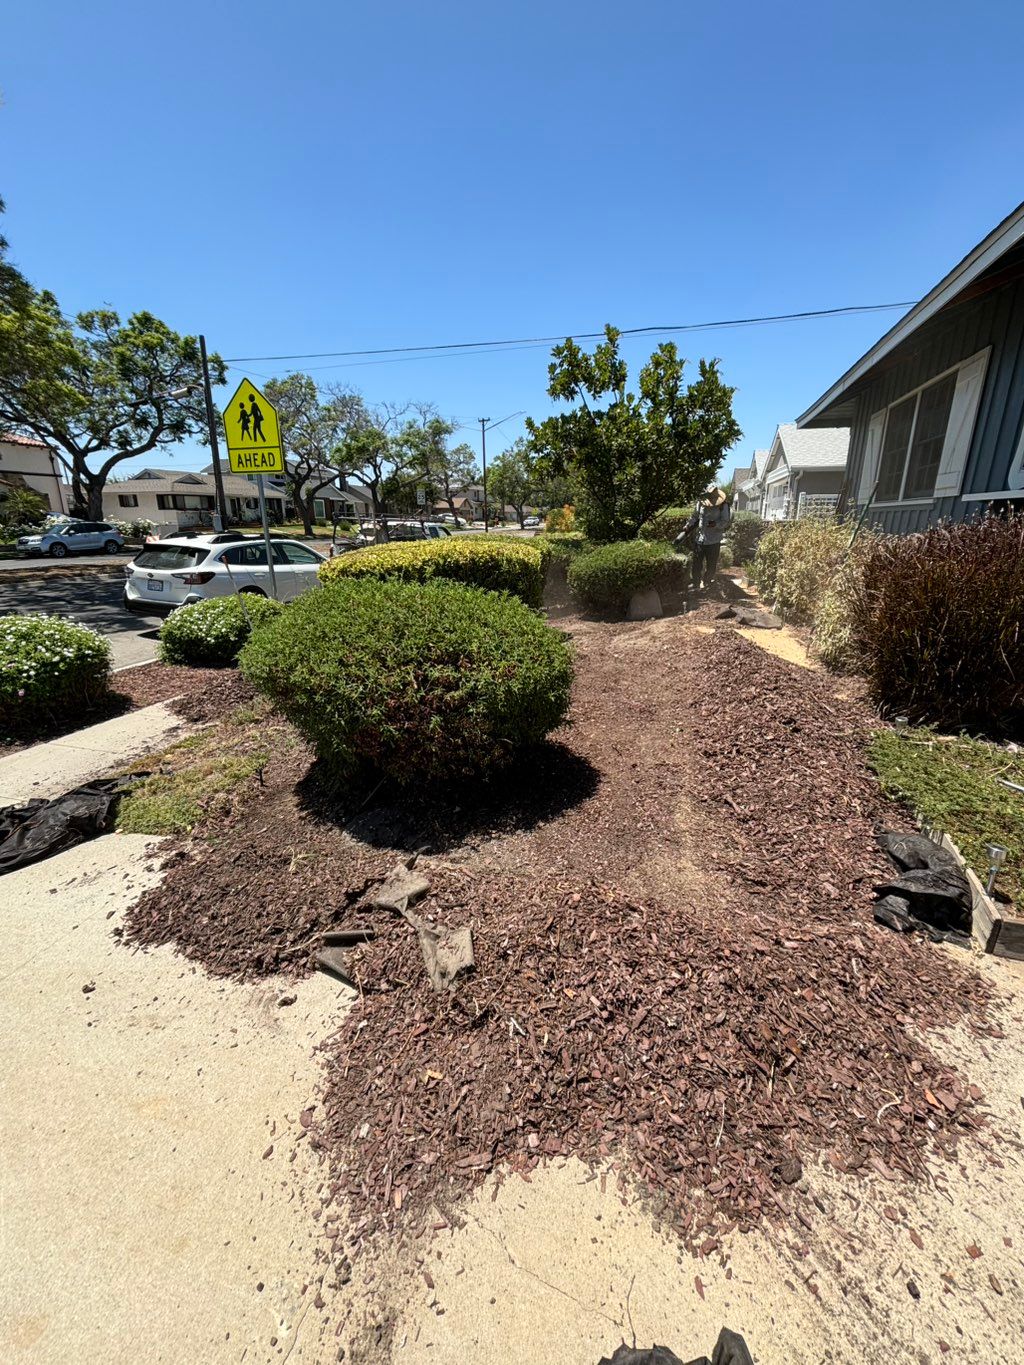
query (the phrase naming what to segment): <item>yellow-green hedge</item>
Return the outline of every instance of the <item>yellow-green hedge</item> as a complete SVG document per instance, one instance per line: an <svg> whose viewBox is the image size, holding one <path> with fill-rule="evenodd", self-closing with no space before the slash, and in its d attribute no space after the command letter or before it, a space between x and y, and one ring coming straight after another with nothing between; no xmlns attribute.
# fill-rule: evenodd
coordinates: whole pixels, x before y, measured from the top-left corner
<svg viewBox="0 0 1024 1365"><path fill-rule="evenodd" d="M324 563L318 572L325 583L363 577L411 582L428 582L436 578L450 579L493 591L512 593L533 608L541 606L543 597L544 557L540 549L529 542L498 538L478 539L467 537L453 537L441 540L390 544L370 547L337 557Z"/></svg>

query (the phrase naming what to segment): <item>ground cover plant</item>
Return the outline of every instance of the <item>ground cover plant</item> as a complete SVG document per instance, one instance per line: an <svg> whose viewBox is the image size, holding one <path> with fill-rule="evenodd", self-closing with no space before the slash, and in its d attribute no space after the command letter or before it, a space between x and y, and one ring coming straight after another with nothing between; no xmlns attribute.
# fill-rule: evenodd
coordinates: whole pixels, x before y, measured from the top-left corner
<svg viewBox="0 0 1024 1365"><path fill-rule="evenodd" d="M289 719L318 752L324 777L339 783L370 773L404 784L485 774L502 766L521 746L538 742L565 718L572 678L572 652L567 638L513 596L437 579L423 584L340 574L320 591L300 597L285 613L255 634L241 654L242 673ZM532 568L540 573L537 551Z"/></svg>
<svg viewBox="0 0 1024 1365"><path fill-rule="evenodd" d="M668 544L639 540L612 543L594 548L576 557L570 562L567 577L570 588L588 605L599 610L625 609L634 593L653 588L662 591L676 590L683 584L683 565Z"/></svg>
<svg viewBox="0 0 1024 1365"><path fill-rule="evenodd" d="M920 534L880 539L865 562L862 587L855 600L853 634L873 699L884 714L904 714L913 721L933 723L943 728L1016 735L1024 726L1024 516L1016 515L934 527Z"/></svg>
<svg viewBox="0 0 1024 1365"><path fill-rule="evenodd" d="M116 826L124 832L163 836L190 833L218 799L250 779L258 777L270 756L263 729L256 740L247 720L243 729L239 723L203 731L180 742L155 760L151 756L135 766L144 770L156 768L121 799ZM274 742L287 742L290 737L277 735Z"/></svg>
<svg viewBox="0 0 1024 1365"><path fill-rule="evenodd" d="M93 630L58 617L36 616L0 616L0 737L28 735L46 728L70 713L80 717L108 697L112 654L108 642Z"/></svg>
<svg viewBox="0 0 1024 1365"><path fill-rule="evenodd" d="M324 583L362 579L425 583L440 579L450 580L498 592L513 593L529 606L539 607L543 601L544 557L540 548L532 542L497 536L482 537L449 537L434 541L418 541L373 546L325 561L319 572Z"/></svg>
<svg viewBox="0 0 1024 1365"><path fill-rule="evenodd" d="M211 598L180 607L169 615L160 630L160 658L163 663L196 667L226 667L234 664L240 651L252 632L284 610L282 603L252 593Z"/></svg>
<svg viewBox="0 0 1024 1365"><path fill-rule="evenodd" d="M983 883L989 871L985 845L998 843L1007 849L1007 859L996 885L1018 905L1024 904L1024 795L1001 784L999 778L1024 785L1024 756L1009 752L1004 746L963 736L940 735L930 729L909 729L905 731L881 730L871 739L870 760L886 794L905 803L909 809L949 835Z"/></svg>

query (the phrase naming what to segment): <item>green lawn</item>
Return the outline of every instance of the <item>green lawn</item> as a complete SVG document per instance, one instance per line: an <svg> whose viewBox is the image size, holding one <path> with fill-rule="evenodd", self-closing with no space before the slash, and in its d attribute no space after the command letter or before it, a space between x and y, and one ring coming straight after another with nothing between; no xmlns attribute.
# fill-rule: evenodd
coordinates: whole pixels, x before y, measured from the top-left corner
<svg viewBox="0 0 1024 1365"><path fill-rule="evenodd" d="M1015 754L996 744L962 737L943 736L926 729L909 729L900 734L891 730L876 733L870 744L870 760L886 794L899 799L950 836L983 882L989 867L984 845L994 842L1007 848L1006 862L996 885L1018 905L1024 902L1024 794L1002 786L997 777L1024 785L1024 754Z"/></svg>

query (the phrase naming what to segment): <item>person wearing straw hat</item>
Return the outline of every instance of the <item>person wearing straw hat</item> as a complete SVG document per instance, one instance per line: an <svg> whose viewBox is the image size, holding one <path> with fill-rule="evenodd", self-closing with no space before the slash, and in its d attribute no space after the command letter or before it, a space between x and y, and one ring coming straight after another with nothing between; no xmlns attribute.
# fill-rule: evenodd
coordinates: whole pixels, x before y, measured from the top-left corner
<svg viewBox="0 0 1024 1365"><path fill-rule="evenodd" d="M724 491L713 483L704 492L677 541L692 545L692 580L694 591L710 588L716 574L721 543L731 520L729 501Z"/></svg>

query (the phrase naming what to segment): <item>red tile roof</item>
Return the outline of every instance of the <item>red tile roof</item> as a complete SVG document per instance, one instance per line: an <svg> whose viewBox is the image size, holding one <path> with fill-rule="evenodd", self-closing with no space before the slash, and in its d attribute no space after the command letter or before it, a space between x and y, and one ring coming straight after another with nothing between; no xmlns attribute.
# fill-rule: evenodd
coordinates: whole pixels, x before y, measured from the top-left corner
<svg viewBox="0 0 1024 1365"><path fill-rule="evenodd" d="M0 443L11 444L34 447L45 449L49 448L46 444L33 438L16 433L4 433L0 432Z"/></svg>

